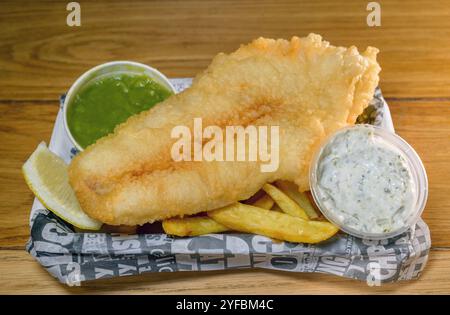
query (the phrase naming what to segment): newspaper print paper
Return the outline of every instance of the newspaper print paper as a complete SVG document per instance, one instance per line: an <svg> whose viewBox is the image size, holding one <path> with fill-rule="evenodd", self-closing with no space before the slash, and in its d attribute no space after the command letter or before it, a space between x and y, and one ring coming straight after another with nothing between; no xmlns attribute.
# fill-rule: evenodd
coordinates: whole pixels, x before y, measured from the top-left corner
<svg viewBox="0 0 450 315"><path fill-rule="evenodd" d="M71 286L78 285L84 281L153 272L195 271L252 268L262 268L298 272L318 272L361 280L373 285L401 280L411 280L419 277L426 264L431 243L429 230L426 224L421 220L407 232L397 237L385 240L364 240L342 233L327 241L315 245L284 242L278 243L264 236L238 233L216 234L186 238L171 237L165 234L145 234L127 235L96 233L76 233L72 227L46 209L35 199L30 216L30 237L26 249L47 271L61 282ZM388 107L378 88L372 103L359 118L358 122L367 122L394 131ZM68 162L77 153L65 133L63 125L61 109L57 116L49 148ZM191 85L192 79L171 79L173 84L178 92Z"/></svg>

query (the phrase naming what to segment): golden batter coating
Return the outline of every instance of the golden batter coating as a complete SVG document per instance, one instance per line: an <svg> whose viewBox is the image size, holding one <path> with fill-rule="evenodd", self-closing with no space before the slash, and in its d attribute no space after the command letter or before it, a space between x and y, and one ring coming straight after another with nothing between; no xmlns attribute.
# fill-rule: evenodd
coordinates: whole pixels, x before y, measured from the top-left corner
<svg viewBox="0 0 450 315"><path fill-rule="evenodd" d="M249 197L258 191L265 183L280 179L293 181L303 190L309 189L308 169L314 150L325 136L340 128L353 123L372 98L378 79L380 68L376 60L377 49L370 47L361 55L355 47L346 48L331 46L318 35L311 34L304 38L293 37L290 41L260 38L230 54L219 53L207 69L195 78L192 87L160 103L151 109L128 119L111 134L101 139L74 158L69 169L70 181L82 207L89 216L112 225L133 225L215 209ZM184 125L192 130L194 118L203 118L203 126L216 125L220 127L241 125L280 126L280 163L277 171L264 173L260 169L260 162L174 161L171 156L171 147L177 139L170 138L173 126Z"/></svg>

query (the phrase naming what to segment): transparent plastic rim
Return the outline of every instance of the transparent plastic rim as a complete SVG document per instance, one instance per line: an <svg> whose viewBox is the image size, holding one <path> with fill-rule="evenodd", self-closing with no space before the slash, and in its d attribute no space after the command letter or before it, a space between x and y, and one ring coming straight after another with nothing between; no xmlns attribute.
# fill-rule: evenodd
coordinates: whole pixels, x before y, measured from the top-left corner
<svg viewBox="0 0 450 315"><path fill-rule="evenodd" d="M310 177L310 188L314 200L324 216L331 222L338 226L343 231L354 236L365 239L384 239L396 236L404 232L414 225L420 217L425 207L428 195L428 181L426 171L420 158L414 149L403 139L397 135L382 128L366 124L360 124L340 129L326 138L316 151L311 162L309 175ZM360 231L344 225L338 220L331 210L321 203L317 186L317 170L321 160L322 154L327 145L334 140L335 137L347 130L361 127L370 128L374 131L375 135L401 151L407 161L415 183L416 193L416 199L413 205L414 209L405 225L397 230L386 233L368 233Z"/></svg>
<svg viewBox="0 0 450 315"><path fill-rule="evenodd" d="M114 61L112 62L108 62L94 67L82 74L72 85L66 95L63 106L63 116L64 126L66 133L73 144L79 151L83 151L84 149L76 140L73 136L68 126L67 113L73 98L84 86L96 78L112 73L123 72L133 72L147 75L170 90L174 94L177 92L167 77L158 70L147 65L131 61Z"/></svg>

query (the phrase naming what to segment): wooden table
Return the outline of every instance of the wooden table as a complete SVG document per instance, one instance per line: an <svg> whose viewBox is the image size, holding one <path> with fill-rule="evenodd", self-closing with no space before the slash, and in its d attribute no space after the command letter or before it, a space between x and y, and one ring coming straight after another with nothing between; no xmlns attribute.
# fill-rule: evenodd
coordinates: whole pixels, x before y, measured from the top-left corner
<svg viewBox="0 0 450 315"><path fill-rule="evenodd" d="M66 1L1 1L0 9L0 293L196 293L289 294L324 293L450 293L450 137L450 1L382 1L382 26L370 28L366 23L366 1L218 1L137 1L81 2L81 27L67 27L66 22ZM371 288L360 282L316 274L298 274L259 270L166 274L153 274L92 282L82 286L70 288L59 284L23 249L29 235L28 216L33 197L24 182L19 168L41 140L48 141L58 108L58 96L66 91L79 75L95 65L112 60L134 60L152 65L171 77L190 77L206 67L213 56L220 51L228 52L259 36L289 38L294 35L304 36L310 32L319 33L334 44L347 46L353 44L362 49L369 45L380 47L381 87L391 109L397 132L414 146L422 158L429 176L429 200L423 216L431 230L433 244L427 268L419 280Z"/></svg>

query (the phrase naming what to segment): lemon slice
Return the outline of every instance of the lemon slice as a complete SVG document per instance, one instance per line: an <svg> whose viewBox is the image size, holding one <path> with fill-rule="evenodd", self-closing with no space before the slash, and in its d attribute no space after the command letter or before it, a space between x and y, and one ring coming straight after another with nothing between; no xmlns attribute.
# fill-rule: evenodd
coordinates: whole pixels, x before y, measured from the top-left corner
<svg viewBox="0 0 450 315"><path fill-rule="evenodd" d="M73 190L70 185L68 179L68 165L59 157L50 151L44 142L41 142L36 149L23 166L22 169L26 182L31 190L46 208L61 218L78 228L90 230L97 230L101 228L102 223L87 216L81 208Z"/></svg>

